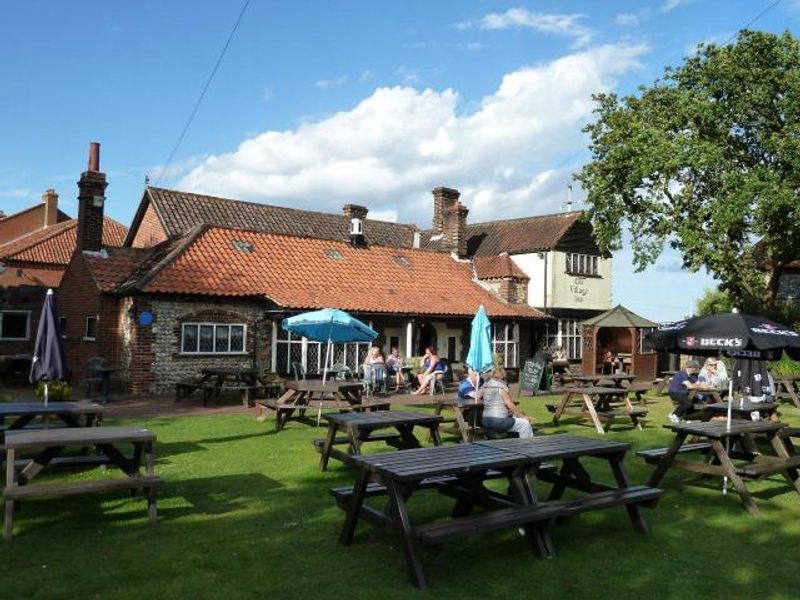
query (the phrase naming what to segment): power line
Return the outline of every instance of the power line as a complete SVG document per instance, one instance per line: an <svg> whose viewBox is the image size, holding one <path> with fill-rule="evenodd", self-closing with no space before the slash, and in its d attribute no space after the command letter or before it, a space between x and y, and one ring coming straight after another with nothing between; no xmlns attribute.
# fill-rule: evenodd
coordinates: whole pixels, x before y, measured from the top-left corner
<svg viewBox="0 0 800 600"><path fill-rule="evenodd" d="M754 17L747 23L740 28L739 30L748 28L751 25L776 6L782 1L780 0L775 0L774 2L765 8ZM730 36L722 45L725 45L736 37L738 36L738 32Z"/></svg>
<svg viewBox="0 0 800 600"><path fill-rule="evenodd" d="M173 159L185 136L195 117L210 85L238 28L247 8L250 4L250 0L245 0L237 19L211 71L191 112L160 174L156 183L160 183L172 162Z"/></svg>

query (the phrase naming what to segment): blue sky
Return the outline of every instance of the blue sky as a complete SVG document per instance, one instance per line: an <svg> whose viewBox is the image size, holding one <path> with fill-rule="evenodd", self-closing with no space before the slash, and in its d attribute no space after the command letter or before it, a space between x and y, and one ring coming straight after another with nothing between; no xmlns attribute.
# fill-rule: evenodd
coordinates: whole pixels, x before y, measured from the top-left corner
<svg viewBox="0 0 800 600"><path fill-rule="evenodd" d="M363 1L281 3L252 0L186 137L169 165L164 165L241 9L242 2L7 2L2 10L0 45L0 209L9 214L32 204L49 186L59 191L62 209L76 215L76 182L85 165L89 140L102 143L101 168L109 174L107 214L128 225L140 199L145 175L161 186L317 210L338 211L345 202L365 203L373 216L430 226L432 186L445 185L460 189L472 222L560 211L571 175L589 158L581 128L591 117L590 93L603 90L630 92L660 76L664 65L676 65L698 42L725 42L775 0L655 0L648 2ZM655 320L680 319L713 280L704 275L680 272L680 257L669 253L645 273L633 274L629 254L624 250L614 255L614 299ZM768 31L798 30L800 2L783 0L751 25ZM575 201L579 207L583 194L576 186Z"/></svg>

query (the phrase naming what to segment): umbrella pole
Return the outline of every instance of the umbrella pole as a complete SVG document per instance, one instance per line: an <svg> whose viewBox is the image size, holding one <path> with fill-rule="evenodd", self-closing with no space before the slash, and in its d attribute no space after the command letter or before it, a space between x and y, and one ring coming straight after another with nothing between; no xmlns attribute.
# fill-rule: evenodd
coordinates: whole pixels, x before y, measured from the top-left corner
<svg viewBox="0 0 800 600"><path fill-rule="evenodd" d="M49 383L46 379L44 382L44 407L47 408L49 399L49 391L48 389ZM48 427L48 423L47 416L43 414L44 428L47 429Z"/></svg>
<svg viewBox="0 0 800 600"><path fill-rule="evenodd" d="M732 403L733 381L729 380L728 398L727 417L727 424L726 428L729 432L731 427L732 409ZM727 494L728 482L727 476L724 476L723 483L723 494ZM726 453L729 453L730 449L730 436L726 436Z"/></svg>
<svg viewBox="0 0 800 600"><path fill-rule="evenodd" d="M323 386L325 385L327 377L328 367L328 359L330 354L331 340L329 337L326 347L326 351L323 370ZM321 426L320 425L321 419L321 405L318 409L317 422L317 427Z"/></svg>

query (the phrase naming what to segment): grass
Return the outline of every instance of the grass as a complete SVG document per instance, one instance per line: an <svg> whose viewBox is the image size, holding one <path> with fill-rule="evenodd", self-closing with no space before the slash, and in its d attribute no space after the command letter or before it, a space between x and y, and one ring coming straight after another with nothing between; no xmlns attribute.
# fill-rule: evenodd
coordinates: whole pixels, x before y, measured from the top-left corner
<svg viewBox="0 0 800 600"><path fill-rule="evenodd" d="M553 531L558 557L540 561L514 531L484 535L423 553L430 589L421 593L409 585L398 541L362 523L350 548L336 543L343 518L327 489L352 483L351 473L335 462L328 473L321 473L311 440L323 431L293 422L280 434L272 434L272 422L258 424L248 415L137 419L157 433L157 472L165 481L159 502L160 523L148 527L144 500L123 495L76 496L26 502L17 516L14 540L0 545L0 595L4 598L137 598L264 598L268 597L435 598L495 597L580 598L780 598L797 598L796 567L800 554L800 498L779 478L751 484L762 515L748 516L735 494L721 495L718 482L705 487L682 485L683 474L671 472L662 484L667 493L657 509L645 513L652 532L648 538L634 532L623 509L581 515ZM658 425L664 422L669 400L659 399L650 407L651 423L642 433L618 424L608 438L632 442L634 449L667 445L671 435ZM522 399L525 410L537 417L544 434L558 430L592 436L594 430L575 423L552 427L544 406L551 398ZM451 502L430 491L412 499L412 518L446 513ZM652 469L630 453L626 465L632 482L644 482ZM784 407L784 420L800 424L794 408ZM605 465L597 463L598 474L609 480Z"/></svg>

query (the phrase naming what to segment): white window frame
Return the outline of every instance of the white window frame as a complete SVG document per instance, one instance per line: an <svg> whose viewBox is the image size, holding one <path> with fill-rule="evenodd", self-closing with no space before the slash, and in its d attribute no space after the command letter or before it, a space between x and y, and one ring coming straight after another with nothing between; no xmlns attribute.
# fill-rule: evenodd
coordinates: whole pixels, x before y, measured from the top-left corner
<svg viewBox="0 0 800 600"><path fill-rule="evenodd" d="M97 332L97 328L99 323L99 317L96 315L87 315L85 318L84 328L84 332L83 341L96 341ZM90 319L93 319L95 323L94 331L95 335L93 336L88 336L89 330L89 323Z"/></svg>
<svg viewBox="0 0 800 600"><path fill-rule="evenodd" d="M548 326L545 341L550 350L555 350L558 346L562 347L567 354L568 360L574 361L581 360L583 347L582 342L582 331L580 320L576 319L559 318L556 330L552 331Z"/></svg>
<svg viewBox="0 0 800 600"><path fill-rule="evenodd" d="M247 355L247 324L242 323L202 322L185 322L181 323L180 346L180 355L195 356L201 355L206 356L213 355L217 356L234 355ZM210 351L200 350L200 328L204 326L209 326L213 328L212 338L213 342L213 350ZM184 334L186 326L191 327L197 327L197 350L193 351L184 349ZM217 327L228 327L228 351L216 351L217 333ZM230 350L231 342L231 334L230 332L232 327L242 327L243 331L242 349L234 351Z"/></svg>
<svg viewBox="0 0 800 600"><path fill-rule="evenodd" d="M654 348L645 349L645 336L649 333L656 330L656 327L650 327L648 328L641 328L639 333L640 335L640 346L639 350L640 354L653 354L656 352Z"/></svg>
<svg viewBox="0 0 800 600"><path fill-rule="evenodd" d="M26 317L26 330L25 337L0 337L0 340L7 341L25 341L30 340L31 326L31 310L17 310L9 309L7 310L0 310L0 336L2 332L2 323L3 315L8 314L24 314Z"/></svg>
<svg viewBox="0 0 800 600"><path fill-rule="evenodd" d="M599 276L599 258L595 255L591 255L575 253L566 253L565 268L567 274L581 276Z"/></svg>
<svg viewBox="0 0 800 600"><path fill-rule="evenodd" d="M519 367L518 344L518 338L517 340L518 328L512 323L506 323L492 326L492 345L493 353L500 354L503 358L503 367ZM497 335L502 331L502 339Z"/></svg>

